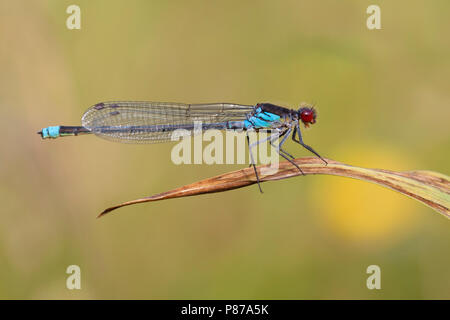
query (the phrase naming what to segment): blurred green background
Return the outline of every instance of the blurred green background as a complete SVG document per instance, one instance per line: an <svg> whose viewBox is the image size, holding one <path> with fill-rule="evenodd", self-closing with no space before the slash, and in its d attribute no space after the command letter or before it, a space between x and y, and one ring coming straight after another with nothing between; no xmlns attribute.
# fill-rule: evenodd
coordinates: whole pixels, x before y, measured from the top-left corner
<svg viewBox="0 0 450 320"><path fill-rule="evenodd" d="M98 213L110 205L163 191L244 166L240 165L174 165L169 158L173 144L127 145L113 143L91 136L42 141L36 132L47 125L78 125L83 111L97 102L112 100L139 100L189 102L232 102L246 104L269 102L295 108L303 101L315 103L319 112L318 123L304 133L304 140L326 157L355 165L397 170L427 169L449 174L450 134L450 38L449 1L375 1L381 7L382 30L368 31L366 9L373 1L86 1L0 1L0 111L1 149L0 299L146 298L153 299L398 299L450 299L450 221L424 205L385 188L350 179L327 176L311 176L264 184L262 196L256 186L228 192L126 207L102 219L95 219ZM81 267L82 290L66 290L66 268L73 263ZM366 268L373 264L381 266L381 290L366 289ZM67 7L73 3L81 7L81 30L66 29ZM287 148L296 156L311 156L306 151L289 142Z"/></svg>

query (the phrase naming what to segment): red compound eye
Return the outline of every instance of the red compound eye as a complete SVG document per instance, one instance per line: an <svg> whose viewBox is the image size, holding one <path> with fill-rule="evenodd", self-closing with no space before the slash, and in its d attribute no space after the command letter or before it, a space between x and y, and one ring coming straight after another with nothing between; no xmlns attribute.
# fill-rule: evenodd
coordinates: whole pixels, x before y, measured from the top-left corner
<svg viewBox="0 0 450 320"><path fill-rule="evenodd" d="M308 124L313 124L315 123L316 113L315 115L315 110L311 108L304 108L300 110L300 117L302 121L305 125Z"/></svg>

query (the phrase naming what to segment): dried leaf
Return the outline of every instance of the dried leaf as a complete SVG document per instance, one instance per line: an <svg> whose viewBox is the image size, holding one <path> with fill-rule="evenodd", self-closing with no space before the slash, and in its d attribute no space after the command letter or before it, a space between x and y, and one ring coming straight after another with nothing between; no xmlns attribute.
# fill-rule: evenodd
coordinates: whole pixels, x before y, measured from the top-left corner
<svg viewBox="0 0 450 320"><path fill-rule="evenodd" d="M400 172L378 169L370 169L352 166L328 159L328 166L324 164L319 158L301 158L293 160L302 168L305 175L318 174L327 174L353 178L372 182L392 189L420 201L450 219L450 178L445 175L429 171L414 171ZM256 179L253 168L249 167L203 180L152 196L126 202L106 209L98 217L102 216L118 208L134 204L210 193L221 192L249 186L256 183ZM287 161L279 163L279 168L277 172L265 174L262 171L267 165L257 167L261 182L285 179L302 175L296 167Z"/></svg>

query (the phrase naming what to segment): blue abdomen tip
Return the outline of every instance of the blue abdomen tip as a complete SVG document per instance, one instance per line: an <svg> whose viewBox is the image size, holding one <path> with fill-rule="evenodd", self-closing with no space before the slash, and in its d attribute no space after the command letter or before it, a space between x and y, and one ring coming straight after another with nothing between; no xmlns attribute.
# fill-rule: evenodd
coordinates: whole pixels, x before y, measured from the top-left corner
<svg viewBox="0 0 450 320"><path fill-rule="evenodd" d="M59 137L60 133L60 126L50 126L52 127L43 128L42 131L42 137L43 139L50 138L55 138Z"/></svg>

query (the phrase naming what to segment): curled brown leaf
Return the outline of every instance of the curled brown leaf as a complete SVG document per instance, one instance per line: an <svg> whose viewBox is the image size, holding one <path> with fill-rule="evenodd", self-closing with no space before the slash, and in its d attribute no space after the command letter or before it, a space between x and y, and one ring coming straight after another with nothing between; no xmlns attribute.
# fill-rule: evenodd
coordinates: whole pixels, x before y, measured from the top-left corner
<svg viewBox="0 0 450 320"><path fill-rule="evenodd" d="M308 157L293 160L300 166L305 175L326 174L353 178L371 182L384 186L404 194L421 202L450 219L450 180L448 176L430 171L413 171L401 172L379 169L370 169L353 166L328 159L328 165L325 165L319 158ZM141 203L211 193L221 192L249 186L256 183L256 177L252 167L230 172L190 184L168 191L151 196L122 203L106 209L97 217L102 216L121 207ZM269 167L266 165L257 167L261 182L280 180L302 175L296 167L287 161L279 163L278 171L264 174L262 169Z"/></svg>

